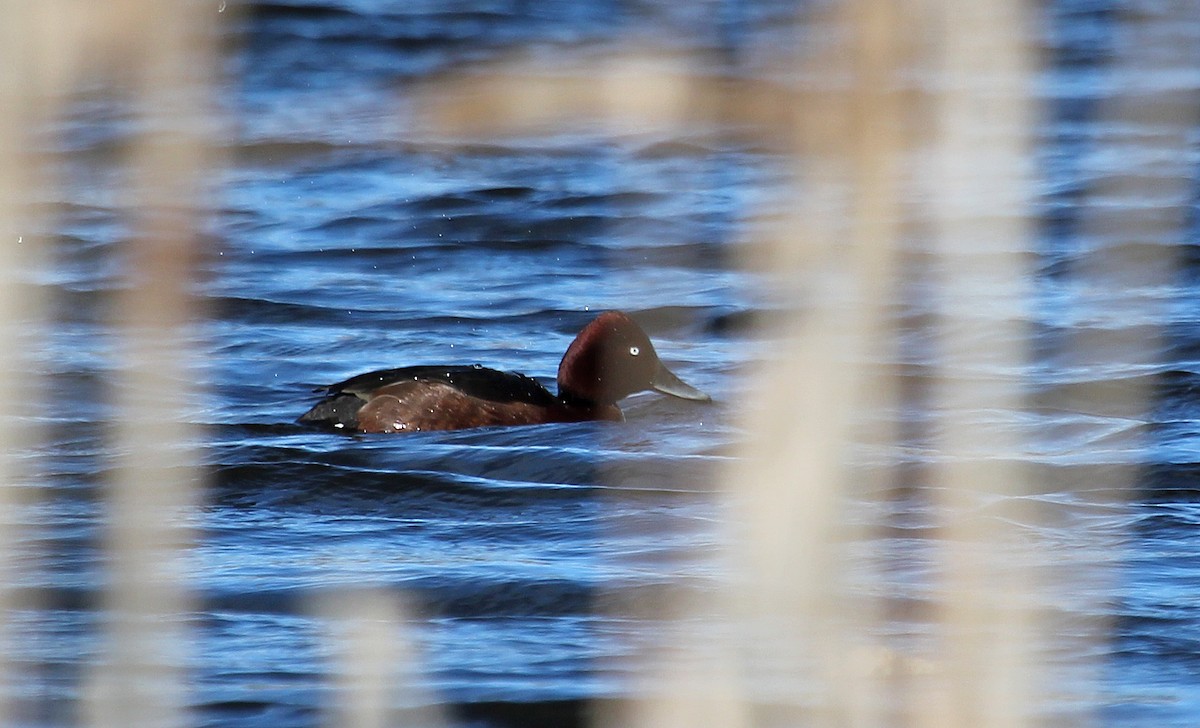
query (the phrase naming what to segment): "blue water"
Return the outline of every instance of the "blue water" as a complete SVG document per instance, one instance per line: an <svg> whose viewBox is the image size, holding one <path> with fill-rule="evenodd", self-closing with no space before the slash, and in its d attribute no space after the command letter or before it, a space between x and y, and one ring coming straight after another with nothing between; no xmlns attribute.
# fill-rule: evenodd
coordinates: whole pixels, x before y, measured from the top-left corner
<svg viewBox="0 0 1200 728"><path fill-rule="evenodd" d="M707 129L618 137L580 127L549 135L478 140L464 145L417 143L403 123L408 88L436 73L531 48L548 53L648 37L667 48L711 52L716 63L743 64L788 47L789 2L745 3L283 0L249 5L225 29L230 41L220 92L225 159L196 289L205 314L194 335L202 389L193 414L208 436L203 455L211 480L198 515L190 585L199 603L190 698L202 726L314 726L330 703L328 648L311 607L321 593L381 589L409 603L430 693L451 715L483 725L576 725L587 701L629 694L620 660L654 637L652 626L607 608L624 597L711 583L719 540L712 476L739 438L728 404L744 389L738 375L761 351L741 323L767 306L760 279L736 266L745 217L779 194L781 160ZM1200 578L1195 473L1196 314L1187 285L1164 292L1173 320L1157 365L1149 371L1095 367L1059 372L1047 388L1152 376L1161 401L1144 450L1116 452L1094 433L1125 431L1102 414L1056 413L1080 438L1040 443L1047 462L1065 470L1131 462L1144 467L1130 504L1080 502L1076 491L1040 495L1073 516L1035 526L1068 551L1101 541L1112 548L1077 556L1110 576L1092 601L1109 611L1076 615L1113 624L1093 695L1063 702L1072 722L1094 710L1110 725L1189 726L1200 723L1200 615L1193 591ZM50 234L60 240L54 269L55 329L38 355L50 379L52 428L46 468L55 494L36 515L47 559L34 580L47 594L27 646L32 713L45 724L69 722L95 644L102 571L96 487L107 471L103 425L112 415L103 387L113 365L106 319L122 266L113 252L127 231L116 217L114 150L132 131L102 98L79 104L63 129L67 198ZM524 372L550 385L565 346L594 313L611 307L632 312L675 372L716 399L710 407L643 394L625 402L626 421L374 438L317 433L291 424L313 402L312 388L365 370L415 363L471 363ZM1071 327L1078 294L1061 274L1078 248L1079 194L1097 179L1086 155L1104 138L1095 109L1113 89L1103 73L1121 22L1106 4L1063 1L1044 12L1039 40L1051 65L1041 81L1044 120L1038 143L1043 230L1029 251L1040 258L1038 323L1049 340ZM920 498L897 498L881 526L922 519ZM879 588L910 596L922 577L898 572ZM881 549L903 552L912 537L897 533Z"/></svg>

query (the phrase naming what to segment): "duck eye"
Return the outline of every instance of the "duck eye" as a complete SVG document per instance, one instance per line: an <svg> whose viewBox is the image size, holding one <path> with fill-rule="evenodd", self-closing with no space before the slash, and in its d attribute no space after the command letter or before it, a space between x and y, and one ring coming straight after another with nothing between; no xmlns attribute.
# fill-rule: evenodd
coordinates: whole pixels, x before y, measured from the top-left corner
<svg viewBox="0 0 1200 728"><path fill-rule="evenodd" d="M628 352L633 356L638 356L640 353L640 348L636 346L631 346Z"/></svg>

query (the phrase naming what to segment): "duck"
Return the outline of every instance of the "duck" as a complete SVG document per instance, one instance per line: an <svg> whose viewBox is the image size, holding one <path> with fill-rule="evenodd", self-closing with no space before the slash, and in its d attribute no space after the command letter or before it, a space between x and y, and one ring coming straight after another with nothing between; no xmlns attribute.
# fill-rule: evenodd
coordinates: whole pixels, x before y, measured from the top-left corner
<svg viewBox="0 0 1200 728"><path fill-rule="evenodd" d="M647 334L627 313L607 310L594 318L579 332L562 357L557 373L557 395L526 375L471 365L419 365L367 372L316 390L324 396L298 419L298 423L329 429L367 433L399 433L591 421L623 421L624 416L616 402L634 393L651 390L688 401L711 402L711 397L681 380L661 362Z"/></svg>

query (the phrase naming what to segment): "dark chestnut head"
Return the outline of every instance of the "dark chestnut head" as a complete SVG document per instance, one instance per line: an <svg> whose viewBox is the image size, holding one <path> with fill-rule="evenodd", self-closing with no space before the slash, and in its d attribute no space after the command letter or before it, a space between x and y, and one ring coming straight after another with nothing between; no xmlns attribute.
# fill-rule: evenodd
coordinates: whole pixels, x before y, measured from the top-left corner
<svg viewBox="0 0 1200 728"><path fill-rule="evenodd" d="M709 402L710 397L686 384L662 365L648 336L628 315L618 311L609 311L599 315L579 333L566 352L559 366L557 378L560 397L600 405L611 404L633 393L650 389L681 398Z"/></svg>

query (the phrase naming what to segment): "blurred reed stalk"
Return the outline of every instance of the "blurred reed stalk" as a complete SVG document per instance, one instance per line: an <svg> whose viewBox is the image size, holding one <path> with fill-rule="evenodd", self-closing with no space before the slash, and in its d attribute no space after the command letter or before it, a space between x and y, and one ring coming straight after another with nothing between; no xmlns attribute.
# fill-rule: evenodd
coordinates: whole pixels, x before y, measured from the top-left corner
<svg viewBox="0 0 1200 728"><path fill-rule="evenodd" d="M415 728L440 728L449 724L436 697L428 690L421 669L423 663L412 640L409 625L414 618L396 595L378 590L354 589L322 594L311 603L311 610L327 628L326 643L330 648L332 658L329 672L333 676L334 699L322 723L330 728L388 728L392 726L411 726Z"/></svg>
<svg viewBox="0 0 1200 728"><path fill-rule="evenodd" d="M118 417L112 432L115 466L109 486L107 542L110 586L105 599L107 655L91 677L91 718L98 726L187 725L188 683L184 668L192 643L192 605L184 560L193 540L194 507L201 494L197 454L200 434L186 416L195 361L190 348L194 330L193 269L199 234L207 218L206 187L210 183L217 10L209 3L140 1L126 8L138 21L125 41L139 60L118 81L132 92L131 111L139 132L129 151L130 182L125 203L132 234L127 242L125 282L117 305L120 365L114 386Z"/></svg>
<svg viewBox="0 0 1200 728"><path fill-rule="evenodd" d="M0 5L3 100L0 107L0 185L4 236L0 264L7 281L0 296L0 325L5 326L0 371L6 410L1 432L4 520L20 518L15 507L37 475L19 467L42 442L36 426L40 387L30 355L48 319L34 279L52 243L23 231L53 231L54 205L65 196L50 172L59 141L54 135L80 90L120 102L134 132L125 140L122 156L129 183L115 212L130 233L120 252L126 261L113 324L119 353L111 393L117 415L111 427L112 476L103 484L107 514L102 657L87 670L82 720L94 726L167 726L187 724L184 663L190 644L191 603L182 560L192 543L192 506L198 498L197 435L185 414L192 388L193 263L198 233L207 214L205 187L209 181L217 4L137 0L91 3L51 0L28 3L13 0ZM16 724L23 709L12 701L13 672L21 666L6 665L2 725ZM26 547L10 522L0 552L9 561ZM12 625L12 585L21 582L9 573L3 577L5 625Z"/></svg>
<svg viewBox="0 0 1200 728"><path fill-rule="evenodd" d="M22 231L29 231L44 174L31 151L31 135L28 130L45 117L45 103L41 93L44 83L54 87L62 75L61 69L37 65L38 43L36 13L23 10L16 1L0 3L0 60L0 146L0 336L3 343L0 350L0 433L0 725L15 725L24 708L15 697L22 667L13 661L21 638L17 622L22 611L37 609L37 595L21 589L30 570L36 568L38 555L29 546L31 530L25 519L29 510L40 498L37 487L37 464L33 454L43 435L35 420L41 398L41 381L34 373L32 351L45 322L45 307L33 278L42 261L43 251L38 239Z"/></svg>
<svg viewBox="0 0 1200 728"><path fill-rule="evenodd" d="M1020 437L1025 413L1033 299L1029 250L1034 249L1032 196L1034 58L1030 42L1035 30L1023 3L942 3L928 19L939 41L931 52L932 134L927 165L930 227L937 264L937 349L939 368L929 400L939 420L931 439L936 459L929 480L941 508L940 581L935 682L916 684L904 710L920 725L1020 726L1034 724L1039 707L1031 690L1048 679L1037 653L1037 569L1035 540L1028 537L1030 481L1029 444Z"/></svg>

